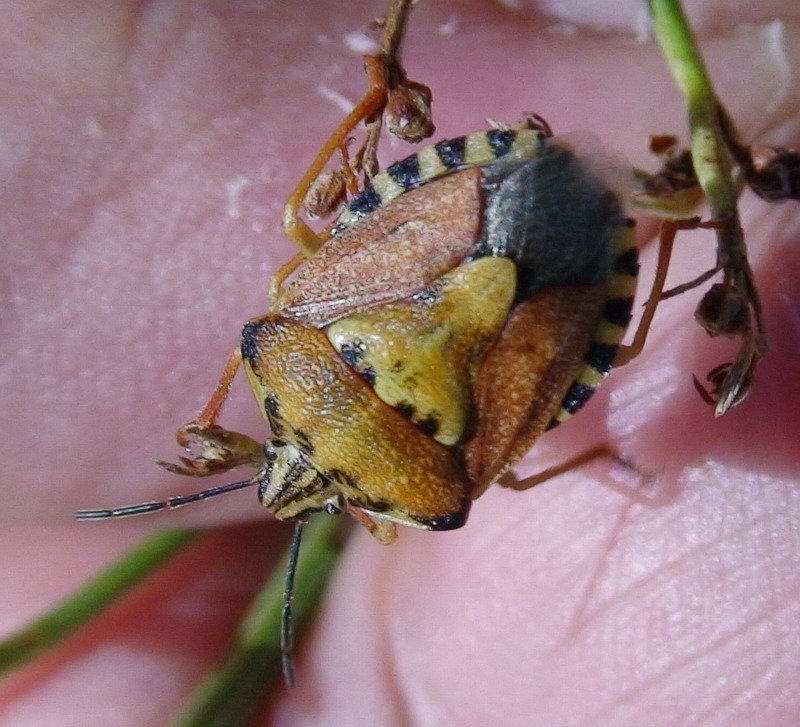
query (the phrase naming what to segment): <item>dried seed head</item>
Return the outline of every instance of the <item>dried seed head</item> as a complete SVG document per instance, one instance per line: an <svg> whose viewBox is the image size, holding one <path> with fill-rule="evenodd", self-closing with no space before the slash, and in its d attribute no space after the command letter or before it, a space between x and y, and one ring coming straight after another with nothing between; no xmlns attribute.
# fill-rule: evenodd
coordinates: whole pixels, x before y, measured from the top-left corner
<svg viewBox="0 0 800 727"><path fill-rule="evenodd" d="M752 389L756 365L760 355L751 347L745 347L735 362L727 362L719 365L706 374L706 380L711 385L707 388L695 375L693 381L695 388L705 402L715 408L715 416L719 417L745 400Z"/></svg>
<svg viewBox="0 0 800 727"><path fill-rule="evenodd" d="M755 193L768 201L778 201L786 199L800 200L800 152L780 148L776 148L760 145L753 145L750 149L751 166L747 171L747 181Z"/></svg>
<svg viewBox="0 0 800 727"><path fill-rule="evenodd" d="M726 378L730 373L733 367L733 362L727 362L719 365L707 373L706 380L710 385L708 388L695 376L692 377L695 388L705 402L712 406L717 406L721 399Z"/></svg>
<svg viewBox="0 0 800 727"><path fill-rule="evenodd" d="M695 386L704 400L715 407L715 416L719 417L746 399L752 389L757 363L767 349L757 303L740 287L727 282L713 285L700 302L695 315L698 321L710 335L736 336L742 339L742 344L734 361L717 366L706 377L711 386L708 390L695 378Z"/></svg>
<svg viewBox="0 0 800 727"><path fill-rule="evenodd" d="M655 198L671 198L679 194L699 190L699 185L694 169L690 150L681 148L676 137L669 135L660 135L650 137L650 151L662 160L662 167L659 171L643 180L643 188L646 194Z"/></svg>
<svg viewBox="0 0 800 727"><path fill-rule="evenodd" d="M668 154L678 146L678 138L672 135L652 135L650 139L649 147L652 154L660 157Z"/></svg>
<svg viewBox="0 0 800 727"><path fill-rule="evenodd" d="M751 328L748 301L740 290L724 283L718 283L711 286L701 300L695 313L695 318L711 336L723 335L728 337L747 334Z"/></svg>
<svg viewBox="0 0 800 727"><path fill-rule="evenodd" d="M384 118L388 131L393 135L407 142L416 143L431 136L435 131L431 111L432 95L430 89L423 84L412 81L406 80L395 89L390 91L384 113Z"/></svg>

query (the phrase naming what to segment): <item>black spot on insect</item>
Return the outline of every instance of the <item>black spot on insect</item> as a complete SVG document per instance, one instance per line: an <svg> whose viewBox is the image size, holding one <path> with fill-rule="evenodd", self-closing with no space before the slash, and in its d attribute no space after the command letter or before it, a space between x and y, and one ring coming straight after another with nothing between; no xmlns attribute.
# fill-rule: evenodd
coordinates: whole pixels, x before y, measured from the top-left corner
<svg viewBox="0 0 800 727"><path fill-rule="evenodd" d="M430 415L425 418L414 422L424 433L432 437L436 435L439 430L440 425L438 419Z"/></svg>
<svg viewBox="0 0 800 727"><path fill-rule="evenodd" d="M313 454L315 448L310 439L307 433L299 429L294 429L293 431L294 437L297 443L298 447L304 454L309 455Z"/></svg>
<svg viewBox="0 0 800 727"><path fill-rule="evenodd" d="M403 371L405 367L405 363L401 360L396 360L392 365L390 369L392 373L399 373Z"/></svg>
<svg viewBox="0 0 800 727"><path fill-rule="evenodd" d="M574 414L583 407L583 406L593 394L596 388L574 382L568 391L562 404L562 408L570 414Z"/></svg>
<svg viewBox="0 0 800 727"><path fill-rule="evenodd" d="M354 215L360 218L365 217L382 206L382 201L378 193L371 185L367 185L361 192L354 197L349 206L349 211Z"/></svg>
<svg viewBox="0 0 800 727"><path fill-rule="evenodd" d="M411 404L407 402L400 402L395 404L395 407L397 411L407 418L413 421L415 413L415 407Z"/></svg>
<svg viewBox="0 0 800 727"><path fill-rule="evenodd" d="M454 139L441 142L435 145L434 148L443 165L449 169L457 169L465 164L466 141L465 137L459 137Z"/></svg>
<svg viewBox="0 0 800 727"><path fill-rule="evenodd" d="M277 395L273 391L264 398L264 410L268 418L271 429L276 436L280 436L284 428Z"/></svg>
<svg viewBox="0 0 800 727"><path fill-rule="evenodd" d="M638 258L638 253L637 248L633 247L617 256L613 262L613 273L635 276L638 274L639 269Z"/></svg>
<svg viewBox="0 0 800 727"><path fill-rule="evenodd" d="M364 365L363 356L367 349L366 345L359 339L343 343L340 348L340 354L345 362L350 366L368 383L373 386L377 377L375 370L370 367Z"/></svg>
<svg viewBox="0 0 800 727"><path fill-rule="evenodd" d="M340 354L346 363L357 370L360 370L361 361L366 348L365 344L360 340L355 340L346 342L341 345Z"/></svg>
<svg viewBox="0 0 800 727"><path fill-rule="evenodd" d="M251 321L245 324L242 330L240 346L243 358L248 361L253 361L258 355L257 333L262 329L259 323Z"/></svg>
<svg viewBox="0 0 800 727"><path fill-rule="evenodd" d="M285 443L279 440L272 440L267 442L263 448L264 452L264 458L267 464L270 465L276 461L278 454L276 449L285 446Z"/></svg>
<svg viewBox="0 0 800 727"><path fill-rule="evenodd" d="M382 512L390 509L389 504L383 500L370 498L363 490L358 480L351 474L343 470L337 469L332 469L325 473L326 479L334 484L347 489L344 495L344 499L353 505L377 512Z"/></svg>
<svg viewBox="0 0 800 727"><path fill-rule="evenodd" d="M614 360L618 351L618 345L614 344L604 344L594 342L590 347L585 358L586 362L599 372L604 374L609 372L613 366Z"/></svg>
<svg viewBox="0 0 800 727"><path fill-rule="evenodd" d="M606 320L613 324L623 327L627 327L631 319L631 313L633 302L633 297L626 297L624 298L615 298L607 300L605 305L603 314Z"/></svg>
<svg viewBox="0 0 800 727"><path fill-rule="evenodd" d="M335 468L326 472L326 476L332 481L340 484L344 484L355 489L361 489L357 479L352 475L340 469Z"/></svg>
<svg viewBox="0 0 800 727"><path fill-rule="evenodd" d="M391 509L391 505L387 501L380 499L367 496L364 492L358 494L350 497L350 502L356 506L372 512L378 513L385 512Z"/></svg>
<svg viewBox="0 0 800 727"><path fill-rule="evenodd" d="M413 301L421 304L431 306L439 302L441 298L441 294L440 287L435 284L427 289L413 295L412 298Z"/></svg>
<svg viewBox="0 0 800 727"><path fill-rule="evenodd" d="M486 136L493 154L497 158L504 156L508 153L516 138L516 132L512 130L493 129L486 132Z"/></svg>
<svg viewBox="0 0 800 727"><path fill-rule="evenodd" d="M269 489L271 468L271 463L269 463L270 466L265 470L262 478L260 479L257 492L258 502L264 503L268 496L267 494Z"/></svg>
<svg viewBox="0 0 800 727"><path fill-rule="evenodd" d="M412 189L421 185L422 181L420 177L419 162L417 155L412 155L387 167L385 171L394 181L406 190Z"/></svg>
<svg viewBox="0 0 800 727"><path fill-rule="evenodd" d="M435 531L440 531L456 529L462 527L466 521L471 503L467 500L459 511L435 518L427 518L419 517L413 518L426 528Z"/></svg>

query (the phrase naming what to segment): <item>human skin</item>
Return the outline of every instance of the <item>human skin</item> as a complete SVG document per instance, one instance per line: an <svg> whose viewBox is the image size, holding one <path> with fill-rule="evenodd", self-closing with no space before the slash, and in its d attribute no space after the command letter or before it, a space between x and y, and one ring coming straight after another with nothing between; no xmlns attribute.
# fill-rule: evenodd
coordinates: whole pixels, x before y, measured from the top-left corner
<svg viewBox="0 0 800 727"><path fill-rule="evenodd" d="M130 503L194 491L204 484L157 471L149 458L175 459L172 431L204 404L245 320L265 311L267 279L294 251L279 229L282 202L342 113L337 99L357 100L365 83L352 34L385 9L383 3L112 2L55 3L5 0L0 28L0 297L3 495L0 537L0 631L7 633L56 601L155 527L227 525L54 653L0 685L0 725L163 725L219 655L240 611L284 542L285 529L270 520L248 491L172 513L123 522L71 523L73 509ZM474 506L467 526L451 534L403 530L396 544L385 548L360 531L350 540L314 628L301 647L296 690L274 692L263 725L300 725L761 726L797 725L800 701L800 486L797 362L800 348L800 218L796 204L768 205L746 193L740 208L764 307L770 347L748 401L717 421L690 381L731 357L732 344L705 336L692 317L699 292L663 304L642 356L613 374L578 418L543 438L518 469L527 475L605 441L654 477L638 478L607 462L593 463L524 493L492 488ZM529 110L543 114L557 132L588 129L638 166L654 165L645 152L649 133L686 132L683 107L653 42L641 40L642 9L638 3L568 2L513 9L477 1L422 3L414 13L403 56L410 75L433 88L437 139L485 128L485 117L513 121ZM800 145L800 12L792 0L757 3L688 3L715 82L744 138L785 146ZM699 231L680 236L670 280L683 283L713 264L713 235ZM223 418L229 427L261 437L268 433L241 381ZM642 221L643 289L652 277L654 225ZM414 151L393 141L382 148L387 161Z"/></svg>

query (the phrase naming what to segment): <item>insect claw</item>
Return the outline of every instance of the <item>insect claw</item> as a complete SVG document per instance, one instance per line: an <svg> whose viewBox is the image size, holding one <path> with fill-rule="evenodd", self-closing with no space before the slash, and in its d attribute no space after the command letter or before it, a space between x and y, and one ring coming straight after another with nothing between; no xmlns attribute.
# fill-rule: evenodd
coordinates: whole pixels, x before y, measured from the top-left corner
<svg viewBox="0 0 800 727"><path fill-rule="evenodd" d="M249 466L260 469L265 463L263 445L246 435L214 425L205 428L195 422L190 422L177 431L176 438L178 444L190 453L197 452L190 457L180 457L180 464L156 460L157 465L170 473L196 477L208 476L233 469L240 466Z"/></svg>
<svg viewBox="0 0 800 727"><path fill-rule="evenodd" d="M198 477L209 476L219 472L225 471L226 467L214 466L214 461L193 460L182 457L180 459L181 464L172 463L162 460L154 460L155 464L162 469L170 473L185 476Z"/></svg>

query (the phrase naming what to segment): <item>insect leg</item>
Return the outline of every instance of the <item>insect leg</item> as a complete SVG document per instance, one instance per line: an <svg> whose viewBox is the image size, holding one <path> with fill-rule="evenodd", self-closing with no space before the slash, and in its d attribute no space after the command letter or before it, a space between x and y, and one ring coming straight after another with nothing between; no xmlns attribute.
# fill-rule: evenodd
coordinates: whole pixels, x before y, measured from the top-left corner
<svg viewBox="0 0 800 727"><path fill-rule="evenodd" d="M664 287L667 275L675 238L678 231L702 228L717 228L724 224L717 221L711 221L703 222L698 216L684 219L666 220L662 222L659 235L659 250L655 276L651 291L645 304L642 315L631 343L619 347L614 363L614 367L624 366L640 354L644 346L658 305L664 298Z"/></svg>
<svg viewBox="0 0 800 727"><path fill-rule="evenodd" d="M369 87L362 99L331 134L290 196L284 208L283 227L285 234L296 243L304 255L311 256L331 235L330 227L317 234L298 216L308 194L330 160L337 152L342 155L344 175L348 189L352 193L354 186L353 165L371 175L377 171L376 147L385 115L388 129L393 134L408 141L417 141L431 135L435 129L430 120L430 90L424 85L408 79L400 61L400 49L413 0L393 0L389 11L381 24L383 30L379 52L364 58ZM348 161L347 145L351 133L363 121L366 126L366 140L352 162Z"/></svg>
<svg viewBox="0 0 800 727"><path fill-rule="evenodd" d="M299 216L299 211L309 190L330 159L346 142L348 137L359 123L378 112L385 105L388 91L382 73L372 70L377 67L377 63L368 65L370 86L363 98L332 133L290 196L284 208L282 225L285 233L301 250L309 258L325 241L312 230Z"/></svg>
<svg viewBox="0 0 800 727"><path fill-rule="evenodd" d="M346 501L345 506L346 513L351 516L360 524L380 543L384 545L392 544L397 539L397 529L395 523L385 519L379 518L372 518L359 508L352 505Z"/></svg>
<svg viewBox="0 0 800 727"><path fill-rule="evenodd" d="M525 490L578 468L582 467L599 459L609 459L640 474L644 474L607 444L603 444L592 448L572 457L561 463L518 481L509 471L498 482L501 486L520 491Z"/></svg>
<svg viewBox="0 0 800 727"><path fill-rule="evenodd" d="M206 476L220 472L224 472L239 466L251 466L261 469L265 464L263 444L241 433L222 428L216 424L234 378L242 362L241 350L238 346L230 356L222 375L207 404L197 417L180 427L176 433L176 439L180 447L192 453L190 457L180 457L180 465L158 460L156 464L170 473L192 476Z"/></svg>
<svg viewBox="0 0 800 727"><path fill-rule="evenodd" d="M276 307L283 283L306 259L306 258L301 252L284 264L274 273L269 282L268 296L274 310Z"/></svg>
<svg viewBox="0 0 800 727"><path fill-rule="evenodd" d="M242 363L241 347L237 346L230 355L222 375L207 404L200 413L191 423L202 429L208 429L216 423L223 405L229 393L234 378Z"/></svg>

